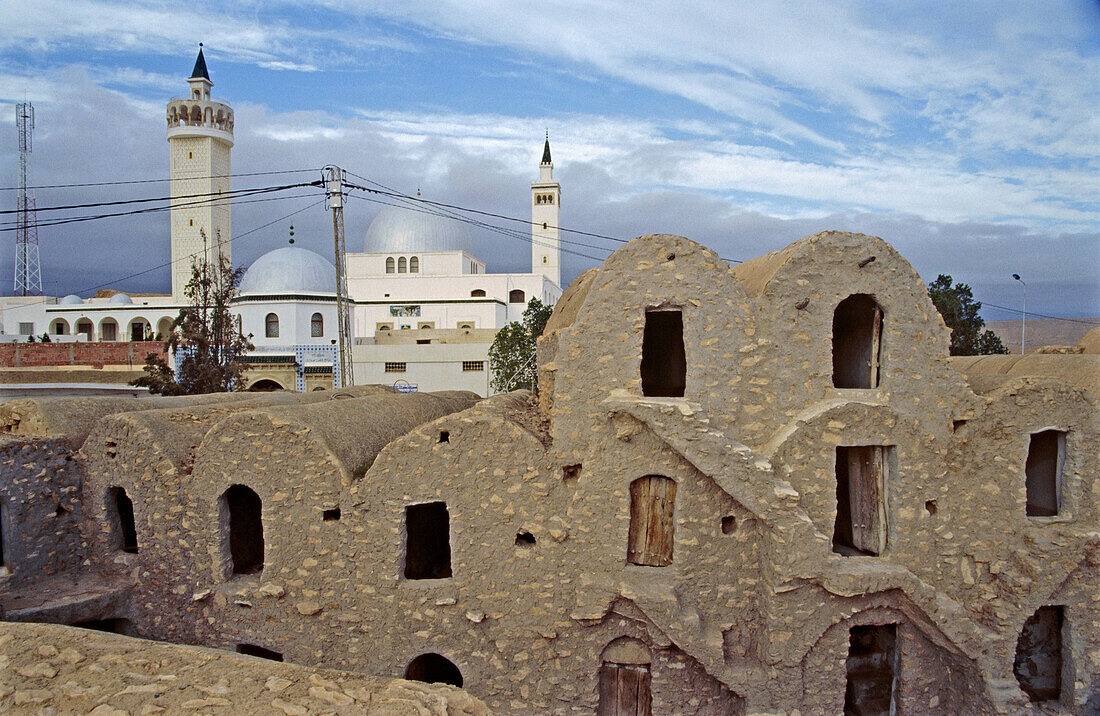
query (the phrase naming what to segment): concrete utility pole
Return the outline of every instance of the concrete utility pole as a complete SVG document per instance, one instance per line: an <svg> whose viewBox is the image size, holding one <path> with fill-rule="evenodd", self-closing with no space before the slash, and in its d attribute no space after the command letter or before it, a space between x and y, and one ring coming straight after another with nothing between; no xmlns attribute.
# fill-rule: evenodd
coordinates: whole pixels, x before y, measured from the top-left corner
<svg viewBox="0 0 1100 716"><path fill-rule="evenodd" d="M1021 356L1026 352L1026 284L1018 273L1011 276L1023 286L1023 309L1021 319Z"/></svg>
<svg viewBox="0 0 1100 716"><path fill-rule="evenodd" d="M42 294L39 248L37 234L35 199L28 191L28 161L32 146L32 135L34 124L34 107L29 103L17 103L16 108L16 117L20 162L20 188L17 200L16 251L14 286L13 295L38 295Z"/></svg>
<svg viewBox="0 0 1100 716"><path fill-rule="evenodd" d="M335 256L339 369L340 383L338 387L346 387L354 385L352 359L352 334L346 274L346 254L344 232L342 183L345 177L344 170L330 165L321 170L326 174L327 206L333 213L334 251Z"/></svg>

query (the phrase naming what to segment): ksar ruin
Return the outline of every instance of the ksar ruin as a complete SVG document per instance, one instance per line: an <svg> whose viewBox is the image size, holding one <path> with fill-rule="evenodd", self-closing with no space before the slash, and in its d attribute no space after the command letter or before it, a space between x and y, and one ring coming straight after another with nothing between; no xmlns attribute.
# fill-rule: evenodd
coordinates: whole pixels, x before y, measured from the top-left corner
<svg viewBox="0 0 1100 716"><path fill-rule="evenodd" d="M1100 357L1090 353L948 359L949 334L915 271L885 241L862 235L827 231L732 268L707 248L682 237L659 235L636 238L568 286L539 341L540 390L479 399L469 393L401 394L370 386L337 391L149 399L67 398L18 401L0 406L3 619L0 629L0 709L90 711L105 704L135 713L153 707L272 713L347 712L421 707L425 713L769 714L1100 713L1100 413ZM71 629L74 624L172 645ZM411 685L400 678L462 687Z"/></svg>

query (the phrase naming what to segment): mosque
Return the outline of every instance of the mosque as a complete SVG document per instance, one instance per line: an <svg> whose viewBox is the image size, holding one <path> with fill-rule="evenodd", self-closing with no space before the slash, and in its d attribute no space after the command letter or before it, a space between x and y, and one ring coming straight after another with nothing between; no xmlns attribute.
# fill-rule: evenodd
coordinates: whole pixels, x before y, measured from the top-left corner
<svg viewBox="0 0 1100 716"><path fill-rule="evenodd" d="M498 330L521 317L531 298L553 306L561 296L559 215L561 188L553 178L553 165L547 136L536 181L531 184L531 272L508 274L487 273L485 262L468 252L469 238L459 222L411 208L392 206L380 211L368 228L360 252L346 255L348 294L352 305L354 382L389 384L407 392L462 389L486 396L491 391L487 352ZM186 299L184 292L195 257L232 256L230 200L196 201L191 197L228 193L235 114L228 102L211 96L212 84L201 47L184 95L168 100L166 114L171 180L171 221L172 295L144 295L119 292L85 299L78 296L0 298L0 342L23 341L48 332L52 343L96 344L162 340ZM307 249L289 245L261 255L246 271L233 307L255 348L248 357L247 388L253 390L292 389L300 392L339 386L336 308L336 270L331 260Z"/></svg>

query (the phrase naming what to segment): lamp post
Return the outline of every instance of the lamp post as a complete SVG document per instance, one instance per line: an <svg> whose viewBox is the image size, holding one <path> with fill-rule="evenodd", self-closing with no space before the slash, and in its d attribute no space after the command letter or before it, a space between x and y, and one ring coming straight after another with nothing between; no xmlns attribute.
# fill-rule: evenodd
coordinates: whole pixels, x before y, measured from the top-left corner
<svg viewBox="0 0 1100 716"><path fill-rule="evenodd" d="M1026 349L1026 283L1019 275L1014 273L1012 277L1022 285L1023 291L1023 308L1021 320L1021 355L1025 353Z"/></svg>

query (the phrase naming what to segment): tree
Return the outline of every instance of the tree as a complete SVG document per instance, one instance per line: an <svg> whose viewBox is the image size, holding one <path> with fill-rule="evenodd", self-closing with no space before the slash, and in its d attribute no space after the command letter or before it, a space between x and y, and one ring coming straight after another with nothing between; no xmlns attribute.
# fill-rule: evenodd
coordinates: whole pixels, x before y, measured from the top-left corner
<svg viewBox="0 0 1100 716"><path fill-rule="evenodd" d="M492 374L491 386L494 391L506 392L523 388L537 390L536 342L553 310L552 306L546 305L536 298L532 298L522 316L522 322L513 321L498 332L489 350L489 363Z"/></svg>
<svg viewBox="0 0 1100 716"><path fill-rule="evenodd" d="M928 287L930 297L951 332L950 355L957 356L992 354L1007 354L1008 350L997 335L990 330L984 329L985 323L979 314L982 304L974 299L970 287L963 283L953 283L952 276L941 274Z"/></svg>
<svg viewBox="0 0 1100 716"><path fill-rule="evenodd" d="M197 394L243 390L242 374L247 368L240 358L254 347L247 336L242 335L238 321L228 310L244 272L242 268L233 269L227 257L219 254L217 263L197 262L192 269L192 275L184 291L191 305L181 309L168 331L164 349L175 355L179 373L175 372L158 353L147 354L143 376L131 381L132 385L148 387L150 392L168 395Z"/></svg>

